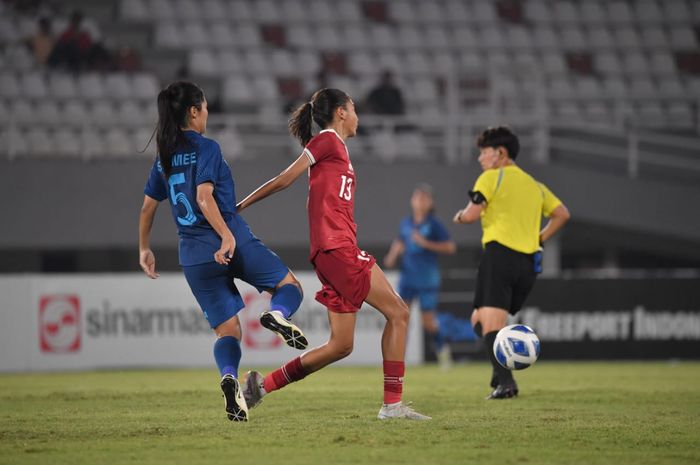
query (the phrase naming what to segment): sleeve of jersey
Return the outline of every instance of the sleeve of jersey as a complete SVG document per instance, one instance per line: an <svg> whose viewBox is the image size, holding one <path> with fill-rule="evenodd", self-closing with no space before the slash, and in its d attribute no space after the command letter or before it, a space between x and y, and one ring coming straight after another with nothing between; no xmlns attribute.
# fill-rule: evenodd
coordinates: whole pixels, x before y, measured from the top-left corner
<svg viewBox="0 0 700 465"><path fill-rule="evenodd" d="M327 132L316 136L308 143L303 152L307 157L312 165L317 163L328 157L331 151L330 148L330 139Z"/></svg>
<svg viewBox="0 0 700 465"><path fill-rule="evenodd" d="M562 204L561 200L554 195L544 184L540 183L539 184L543 194L543 214L545 217L549 217L554 209L555 209Z"/></svg>
<svg viewBox="0 0 700 465"><path fill-rule="evenodd" d="M163 176L158 168L159 163L157 160L153 165L144 189L144 194L160 202L166 199L168 195L164 177Z"/></svg>
<svg viewBox="0 0 700 465"><path fill-rule="evenodd" d="M204 141L200 147L197 162L197 166L195 180L195 185L197 185L208 182L214 183L216 181L218 172L223 158L219 145L213 141Z"/></svg>
<svg viewBox="0 0 700 465"><path fill-rule="evenodd" d="M450 240L450 236L448 232L442 223L436 219L435 219L433 223L432 233L432 240L439 242L444 242Z"/></svg>
<svg viewBox="0 0 700 465"><path fill-rule="evenodd" d="M480 175L476 181L473 188L473 192L480 192L485 198L487 202L491 201L493 195L495 191L498 170L487 170Z"/></svg>

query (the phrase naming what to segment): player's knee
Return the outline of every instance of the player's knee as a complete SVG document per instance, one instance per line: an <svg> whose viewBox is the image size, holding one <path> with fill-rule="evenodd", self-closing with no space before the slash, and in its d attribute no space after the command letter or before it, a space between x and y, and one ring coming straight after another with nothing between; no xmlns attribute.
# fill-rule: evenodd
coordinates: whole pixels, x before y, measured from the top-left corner
<svg viewBox="0 0 700 465"><path fill-rule="evenodd" d="M346 342L338 342L333 345L333 352L335 356L335 360L339 360L345 358L351 354L353 350L354 345L352 341Z"/></svg>
<svg viewBox="0 0 700 465"><path fill-rule="evenodd" d="M409 317L409 308L403 300L397 298L395 303L394 308L390 315L390 319L396 324L408 325Z"/></svg>

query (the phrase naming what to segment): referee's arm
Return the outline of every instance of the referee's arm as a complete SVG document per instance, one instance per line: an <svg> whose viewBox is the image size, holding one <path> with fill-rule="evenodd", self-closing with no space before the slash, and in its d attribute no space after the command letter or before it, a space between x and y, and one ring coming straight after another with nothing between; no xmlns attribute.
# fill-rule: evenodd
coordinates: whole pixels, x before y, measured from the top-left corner
<svg viewBox="0 0 700 465"><path fill-rule="evenodd" d="M547 240L553 236L557 231L563 227L566 222L570 219L570 215L569 211L564 204L560 204L550 214L549 220L540 233L540 244L544 244Z"/></svg>
<svg viewBox="0 0 700 465"><path fill-rule="evenodd" d="M474 204L471 200L464 209L458 211L453 218L453 222L457 224L464 224L473 223L479 220L482 211L485 203Z"/></svg>

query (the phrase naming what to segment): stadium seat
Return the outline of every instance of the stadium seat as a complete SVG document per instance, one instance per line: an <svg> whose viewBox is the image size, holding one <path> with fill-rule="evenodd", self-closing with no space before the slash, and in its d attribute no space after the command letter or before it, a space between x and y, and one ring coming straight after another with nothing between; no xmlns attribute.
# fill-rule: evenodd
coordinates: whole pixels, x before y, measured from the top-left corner
<svg viewBox="0 0 700 465"><path fill-rule="evenodd" d="M226 7L224 0L203 0L200 4L200 17L208 21L212 21L215 22L228 20L229 12Z"/></svg>
<svg viewBox="0 0 700 465"><path fill-rule="evenodd" d="M688 102L677 101L669 103L666 112L668 119L668 123L675 126L686 127L692 127L695 120L691 106Z"/></svg>
<svg viewBox="0 0 700 465"><path fill-rule="evenodd" d="M614 29L614 33L615 43L618 48L624 50L635 50L640 48L641 42L638 34L634 28L630 26L622 26Z"/></svg>
<svg viewBox="0 0 700 465"><path fill-rule="evenodd" d="M433 50L438 53L450 48L452 46L446 28L435 25L429 25L425 30L425 46L428 48Z"/></svg>
<svg viewBox="0 0 700 465"><path fill-rule="evenodd" d="M504 37L501 31L492 27L483 27L478 30L478 42L480 46L486 48L487 52L488 51L502 50L505 46L505 42Z"/></svg>
<svg viewBox="0 0 700 465"><path fill-rule="evenodd" d="M404 70L412 75L419 75L423 76L432 74L433 69L427 56L425 53L418 51L410 51L406 53Z"/></svg>
<svg viewBox="0 0 700 465"><path fill-rule="evenodd" d="M260 32L258 28L250 24L238 24L234 29L236 39L235 39L237 47L246 48L257 48L262 46L262 41Z"/></svg>
<svg viewBox="0 0 700 465"><path fill-rule="evenodd" d="M513 26L508 29L506 42L515 50L530 50L533 45L533 39L530 33L529 29L523 26Z"/></svg>
<svg viewBox="0 0 700 465"><path fill-rule="evenodd" d="M625 73L629 76L635 76L639 75L644 76L649 74L649 64L645 55L641 52L623 53L623 68Z"/></svg>
<svg viewBox="0 0 700 465"><path fill-rule="evenodd" d="M32 124L37 118L37 114L34 106L31 101L24 98L16 99L10 105L12 117L14 121L20 124Z"/></svg>
<svg viewBox="0 0 700 465"><path fill-rule="evenodd" d="M599 82L596 78L588 76L578 78L575 82L576 94L578 98L589 99L601 99L603 96L602 88Z"/></svg>
<svg viewBox="0 0 700 465"><path fill-rule="evenodd" d="M156 98L160 90L159 84L155 76L149 73L142 72L140 73L136 73L132 75L133 97L140 99L151 100L155 101Z"/></svg>
<svg viewBox="0 0 700 465"><path fill-rule="evenodd" d="M32 156L43 157L54 155L56 154L56 147L51 133L46 128L32 127L26 134L27 142L28 140L29 150L28 155Z"/></svg>
<svg viewBox="0 0 700 465"><path fill-rule="evenodd" d="M78 88L82 97L90 99L101 99L109 97L106 93L102 76L97 73L91 72L89 73L81 74L78 78Z"/></svg>
<svg viewBox="0 0 700 465"><path fill-rule="evenodd" d="M320 48L322 44L319 44L314 37L312 30L307 25L292 25L287 30L287 38L290 46L301 49L315 49Z"/></svg>
<svg viewBox="0 0 700 465"><path fill-rule="evenodd" d="M587 0L580 3L580 15L582 22L587 24L596 25L603 24L606 20L606 14L601 5L600 1L594 0Z"/></svg>
<svg viewBox="0 0 700 465"><path fill-rule="evenodd" d="M656 0L639 0L632 5L634 6L636 20L641 24L646 25L659 23L662 19L662 12Z"/></svg>
<svg viewBox="0 0 700 465"><path fill-rule="evenodd" d="M299 75L299 65L291 51L279 49L273 51L270 55L270 67L275 76L288 77Z"/></svg>
<svg viewBox="0 0 700 465"><path fill-rule="evenodd" d="M105 154L109 156L120 157L125 157L136 156L136 151L133 145L131 136L128 132L116 127L113 127L108 129L104 137L106 147Z"/></svg>
<svg viewBox="0 0 700 465"><path fill-rule="evenodd" d="M677 73L676 64L671 54L665 51L657 51L652 54L650 58L650 69L653 74L658 75L676 75Z"/></svg>
<svg viewBox="0 0 700 465"><path fill-rule="evenodd" d="M189 21L182 25L180 34L187 38L183 41L182 45L190 49L209 46L210 42L210 34L202 23Z"/></svg>
<svg viewBox="0 0 700 465"><path fill-rule="evenodd" d="M254 4L246 0L231 0L226 3L229 5L229 15L237 24L241 24L248 23L254 20L257 20L252 5Z"/></svg>
<svg viewBox="0 0 700 465"><path fill-rule="evenodd" d="M397 41L399 48L408 51L425 48L425 40L419 28L412 25L403 25L398 28Z"/></svg>
<svg viewBox="0 0 700 465"><path fill-rule="evenodd" d="M668 38L663 28L659 26L648 26L641 29L641 40L645 47L652 48L663 49L667 49L669 42Z"/></svg>
<svg viewBox="0 0 700 465"><path fill-rule="evenodd" d="M411 93L416 101L420 103L435 102L438 100L438 93L435 80L429 77L419 77L413 81L412 89Z"/></svg>
<svg viewBox="0 0 700 465"><path fill-rule="evenodd" d="M240 75L235 76L230 76L225 79L223 90L223 98L225 103L229 104L252 103L256 97L253 89L249 81L244 77Z"/></svg>
<svg viewBox="0 0 700 465"><path fill-rule="evenodd" d="M594 58L594 65L597 71L605 75L609 75L611 74L616 75L622 73L622 67L619 59L616 53L612 52L601 52L603 53L596 54Z"/></svg>
<svg viewBox="0 0 700 465"><path fill-rule="evenodd" d="M371 40L375 47L382 49L395 49L397 46L397 41L393 29L389 26L381 24L374 24L369 26L369 35Z"/></svg>
<svg viewBox="0 0 700 465"><path fill-rule="evenodd" d="M88 128L81 130L79 135L83 158L98 158L103 156L106 152L106 142L98 131L94 128Z"/></svg>
<svg viewBox="0 0 700 465"><path fill-rule="evenodd" d="M48 88L43 73L37 72L28 72L23 75L21 82L21 95L36 99L40 99L48 96Z"/></svg>
<svg viewBox="0 0 700 465"><path fill-rule="evenodd" d="M590 122L601 123L605 124L613 122L613 116L614 114L612 108L603 101L589 101L583 105L583 113Z"/></svg>
<svg viewBox="0 0 700 465"><path fill-rule="evenodd" d="M453 29L452 33L452 37L451 41L453 45L457 47L461 50L468 49L475 49L478 43L474 31L470 28L466 28L458 26Z"/></svg>
<svg viewBox="0 0 700 465"><path fill-rule="evenodd" d="M567 50L586 50L588 41L585 36L582 28L572 24L564 27L560 30L561 36L561 43Z"/></svg>
<svg viewBox="0 0 700 465"><path fill-rule="evenodd" d="M114 123L120 126L136 128L142 125L151 125L150 116L145 113L141 105L140 106L136 100L127 99L116 105L116 109Z"/></svg>
<svg viewBox="0 0 700 465"><path fill-rule="evenodd" d="M278 23L281 19L280 15L280 11L274 1L270 0L257 0L251 4L255 7L255 16L258 22L263 23Z"/></svg>
<svg viewBox="0 0 700 465"><path fill-rule="evenodd" d="M49 93L53 98L65 100L66 99L70 99L76 97L78 93L74 77L70 74L58 72L52 72L49 76Z"/></svg>
<svg viewBox="0 0 700 465"><path fill-rule="evenodd" d="M36 122L51 127L59 126L62 122L62 118L58 106L57 102L51 99L43 99L38 101L35 107L36 117L37 115Z"/></svg>
<svg viewBox="0 0 700 465"><path fill-rule="evenodd" d="M226 159L231 160L241 157L245 151L240 137L233 127L229 127L217 131L212 137L217 140L221 147L222 153Z"/></svg>
<svg viewBox="0 0 700 465"><path fill-rule="evenodd" d="M553 3L553 13L554 19L557 23L566 27L567 26L573 23L578 23L580 20L580 14L577 7L577 4L570 0L559 0Z"/></svg>
<svg viewBox="0 0 700 465"><path fill-rule="evenodd" d="M176 12L173 5L170 0L150 0L150 13L153 17L159 21L166 20L170 21L175 19Z"/></svg>
<svg viewBox="0 0 700 465"><path fill-rule="evenodd" d="M539 49L543 51L560 48L559 40L553 28L546 26L540 26L535 28L533 36L533 42L535 46Z"/></svg>
<svg viewBox="0 0 700 465"><path fill-rule="evenodd" d="M336 14L338 19L343 22L348 23L357 23L362 21L362 15L359 7L358 2L352 1L345 1L334 4L334 8L336 8Z"/></svg>
<svg viewBox="0 0 700 465"><path fill-rule="evenodd" d="M13 98L21 95L20 85L19 80L16 74L12 72L0 72L0 97Z"/></svg>
<svg viewBox="0 0 700 465"><path fill-rule="evenodd" d="M621 77L617 76L612 76L604 79L602 84L603 88L603 93L606 98L613 99L617 100L626 98L628 93L628 88L626 83Z"/></svg>
<svg viewBox="0 0 700 465"><path fill-rule="evenodd" d="M12 159L18 157L26 156L30 151L30 147L25 133L21 131L12 129L4 131L6 139L7 145L3 144L0 148L0 150L5 149L9 158Z"/></svg>
<svg viewBox="0 0 700 465"><path fill-rule="evenodd" d="M361 51L357 51L348 53L348 59L349 69L353 74L362 75L375 75L380 71L374 58L369 52Z"/></svg>
<svg viewBox="0 0 700 465"><path fill-rule="evenodd" d="M443 50L435 53L430 54L433 63L432 67L436 74L441 75L445 75L453 73L456 65L456 61L455 56L451 53Z"/></svg>
<svg viewBox="0 0 700 465"><path fill-rule="evenodd" d="M181 23L186 25L190 24L190 21L201 19L202 11L202 5L194 0L170 0L172 3L175 15L180 19Z"/></svg>
<svg viewBox="0 0 700 465"><path fill-rule="evenodd" d="M319 54L314 52L308 51L300 51L297 55L297 59L298 63L299 71L301 75L307 77L311 76L315 77L319 72L321 68L321 60Z"/></svg>
<svg viewBox="0 0 700 465"><path fill-rule="evenodd" d="M399 0L388 2L389 18L399 24L410 24L416 21L416 12L414 6L407 1Z"/></svg>
<svg viewBox="0 0 700 465"><path fill-rule="evenodd" d="M98 100L93 103L90 113L90 118L91 122L100 127L106 128L117 123L117 116L114 105L110 102L105 100Z"/></svg>
<svg viewBox="0 0 700 465"><path fill-rule="evenodd" d="M683 0L676 0L674 1L663 1L662 4L665 20L670 23L690 24L692 16L692 11L688 8L688 4ZM696 9L700 8L697 1L692 2Z"/></svg>
<svg viewBox="0 0 700 465"><path fill-rule="evenodd" d="M210 20L215 22L208 29L210 44L216 47L225 48L235 47L236 43L235 35L229 23L224 21Z"/></svg>
<svg viewBox="0 0 700 465"><path fill-rule="evenodd" d="M622 23L626 24L631 22L633 18L632 12L629 5L626 1L619 0L615 0L610 2L606 2L608 7L608 16L611 22L616 23Z"/></svg>
<svg viewBox="0 0 700 465"><path fill-rule="evenodd" d="M62 113L63 123L75 126L82 126L88 124L91 120L91 118L82 99L73 99L65 102Z"/></svg>
<svg viewBox="0 0 700 465"><path fill-rule="evenodd" d="M430 2L420 1L415 4L417 16L420 20L421 24L425 25L430 24L441 24L445 22L446 14L441 3L437 2Z"/></svg>
<svg viewBox="0 0 700 465"><path fill-rule="evenodd" d="M615 40L609 28L603 25L598 25L593 27L589 30L588 39L588 44L593 48L597 50L607 51L615 47Z"/></svg>
<svg viewBox="0 0 700 465"><path fill-rule="evenodd" d="M81 157L82 153L80 140L76 132L69 128L62 127L57 130L54 135L55 149L55 154L65 157L74 157L76 158Z"/></svg>
<svg viewBox="0 0 700 465"><path fill-rule="evenodd" d="M637 108L635 112L635 116L638 122L643 126L656 127L663 126L666 116L666 115L662 106L659 102L642 102Z"/></svg>
<svg viewBox="0 0 700 465"><path fill-rule="evenodd" d="M554 77L550 79L548 89L548 93L551 98L560 99L570 99L575 97L575 91L570 80L564 77Z"/></svg>
<svg viewBox="0 0 700 465"><path fill-rule="evenodd" d="M163 48L180 49L184 44L183 36L174 22L162 22L157 24L155 32L155 43L158 47Z"/></svg>
<svg viewBox="0 0 700 465"><path fill-rule="evenodd" d="M549 52L542 55L542 63L544 71L548 75L560 75L566 73L567 67L563 57L560 53L553 52Z"/></svg>
<svg viewBox="0 0 700 465"><path fill-rule="evenodd" d="M338 15L335 10L335 2L329 2L322 0L310 0L308 9L306 10L314 22L321 24L326 24L336 22L338 19Z"/></svg>
<svg viewBox="0 0 700 465"><path fill-rule="evenodd" d="M261 50L255 49L248 49L243 55L246 72L251 75L263 75L270 74L272 71L270 64L268 61L268 54Z"/></svg>
<svg viewBox="0 0 700 465"><path fill-rule="evenodd" d="M665 98L681 98L686 96L686 90L683 85L679 78L672 76L665 76L659 80L659 95Z"/></svg>
<svg viewBox="0 0 700 465"><path fill-rule="evenodd" d="M473 0L472 5L473 19L478 23L486 26L495 24L498 20L495 9L495 4L488 0Z"/></svg>
<svg viewBox="0 0 700 465"><path fill-rule="evenodd" d="M474 20L469 4L460 0L447 0L445 4L445 18L447 23L455 23L463 25Z"/></svg>
<svg viewBox="0 0 700 465"><path fill-rule="evenodd" d="M211 49L205 48L189 52L188 67L189 71L195 76L213 77L219 75L223 70L224 65L220 62L214 54Z"/></svg>
<svg viewBox="0 0 700 465"><path fill-rule="evenodd" d="M397 146L397 150L402 159L425 160L430 158L425 140L422 134L418 131L411 131L403 132L403 131L395 135Z"/></svg>
<svg viewBox="0 0 700 465"><path fill-rule="evenodd" d="M306 25L308 12L301 0L288 0L281 2L280 6L282 10L282 18L288 25L299 24Z"/></svg>
<svg viewBox="0 0 700 465"><path fill-rule="evenodd" d="M404 68L403 62L401 58L398 53L391 51L383 51L378 54L376 61L376 66L381 70L389 70L396 74L400 74Z"/></svg>
<svg viewBox="0 0 700 465"><path fill-rule="evenodd" d="M670 29L670 44L673 49L678 50L696 50L697 46L697 40L695 35L690 26L680 25Z"/></svg>
<svg viewBox="0 0 700 465"><path fill-rule="evenodd" d="M104 82L106 94L109 98L121 100L131 98L133 94L132 83L129 77L126 73L110 73L105 76Z"/></svg>
<svg viewBox="0 0 700 465"><path fill-rule="evenodd" d="M652 98L657 96L657 89L654 83L651 78L647 77L633 77L630 82L630 95L633 97L645 99Z"/></svg>
<svg viewBox="0 0 700 465"><path fill-rule="evenodd" d="M349 24L344 28L343 41L349 52L357 50L363 50L369 48L370 44L368 40L367 33L364 27L359 24Z"/></svg>
<svg viewBox="0 0 700 465"><path fill-rule="evenodd" d="M343 45L340 34L338 34L337 27L333 25L323 25L316 30L316 41L315 45L322 50L331 50L335 51L341 49Z"/></svg>

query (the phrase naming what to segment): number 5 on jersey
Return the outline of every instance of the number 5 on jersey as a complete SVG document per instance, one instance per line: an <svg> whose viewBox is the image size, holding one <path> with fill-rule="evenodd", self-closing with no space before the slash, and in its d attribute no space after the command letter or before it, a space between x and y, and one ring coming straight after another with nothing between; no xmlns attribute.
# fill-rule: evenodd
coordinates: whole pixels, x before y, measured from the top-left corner
<svg viewBox="0 0 700 465"><path fill-rule="evenodd" d="M185 177L184 173L178 173L170 176L168 180L170 188L170 196L172 204L176 206L179 203L183 205L186 211L186 217L177 216L177 220L181 225L190 226L194 224L197 219L195 215L192 207L184 192L175 192L175 186L181 184L185 184Z"/></svg>
<svg viewBox="0 0 700 465"><path fill-rule="evenodd" d="M341 175L341 186L339 194L339 197L349 201L352 197L352 190L351 190L353 179L348 177L344 175Z"/></svg>

